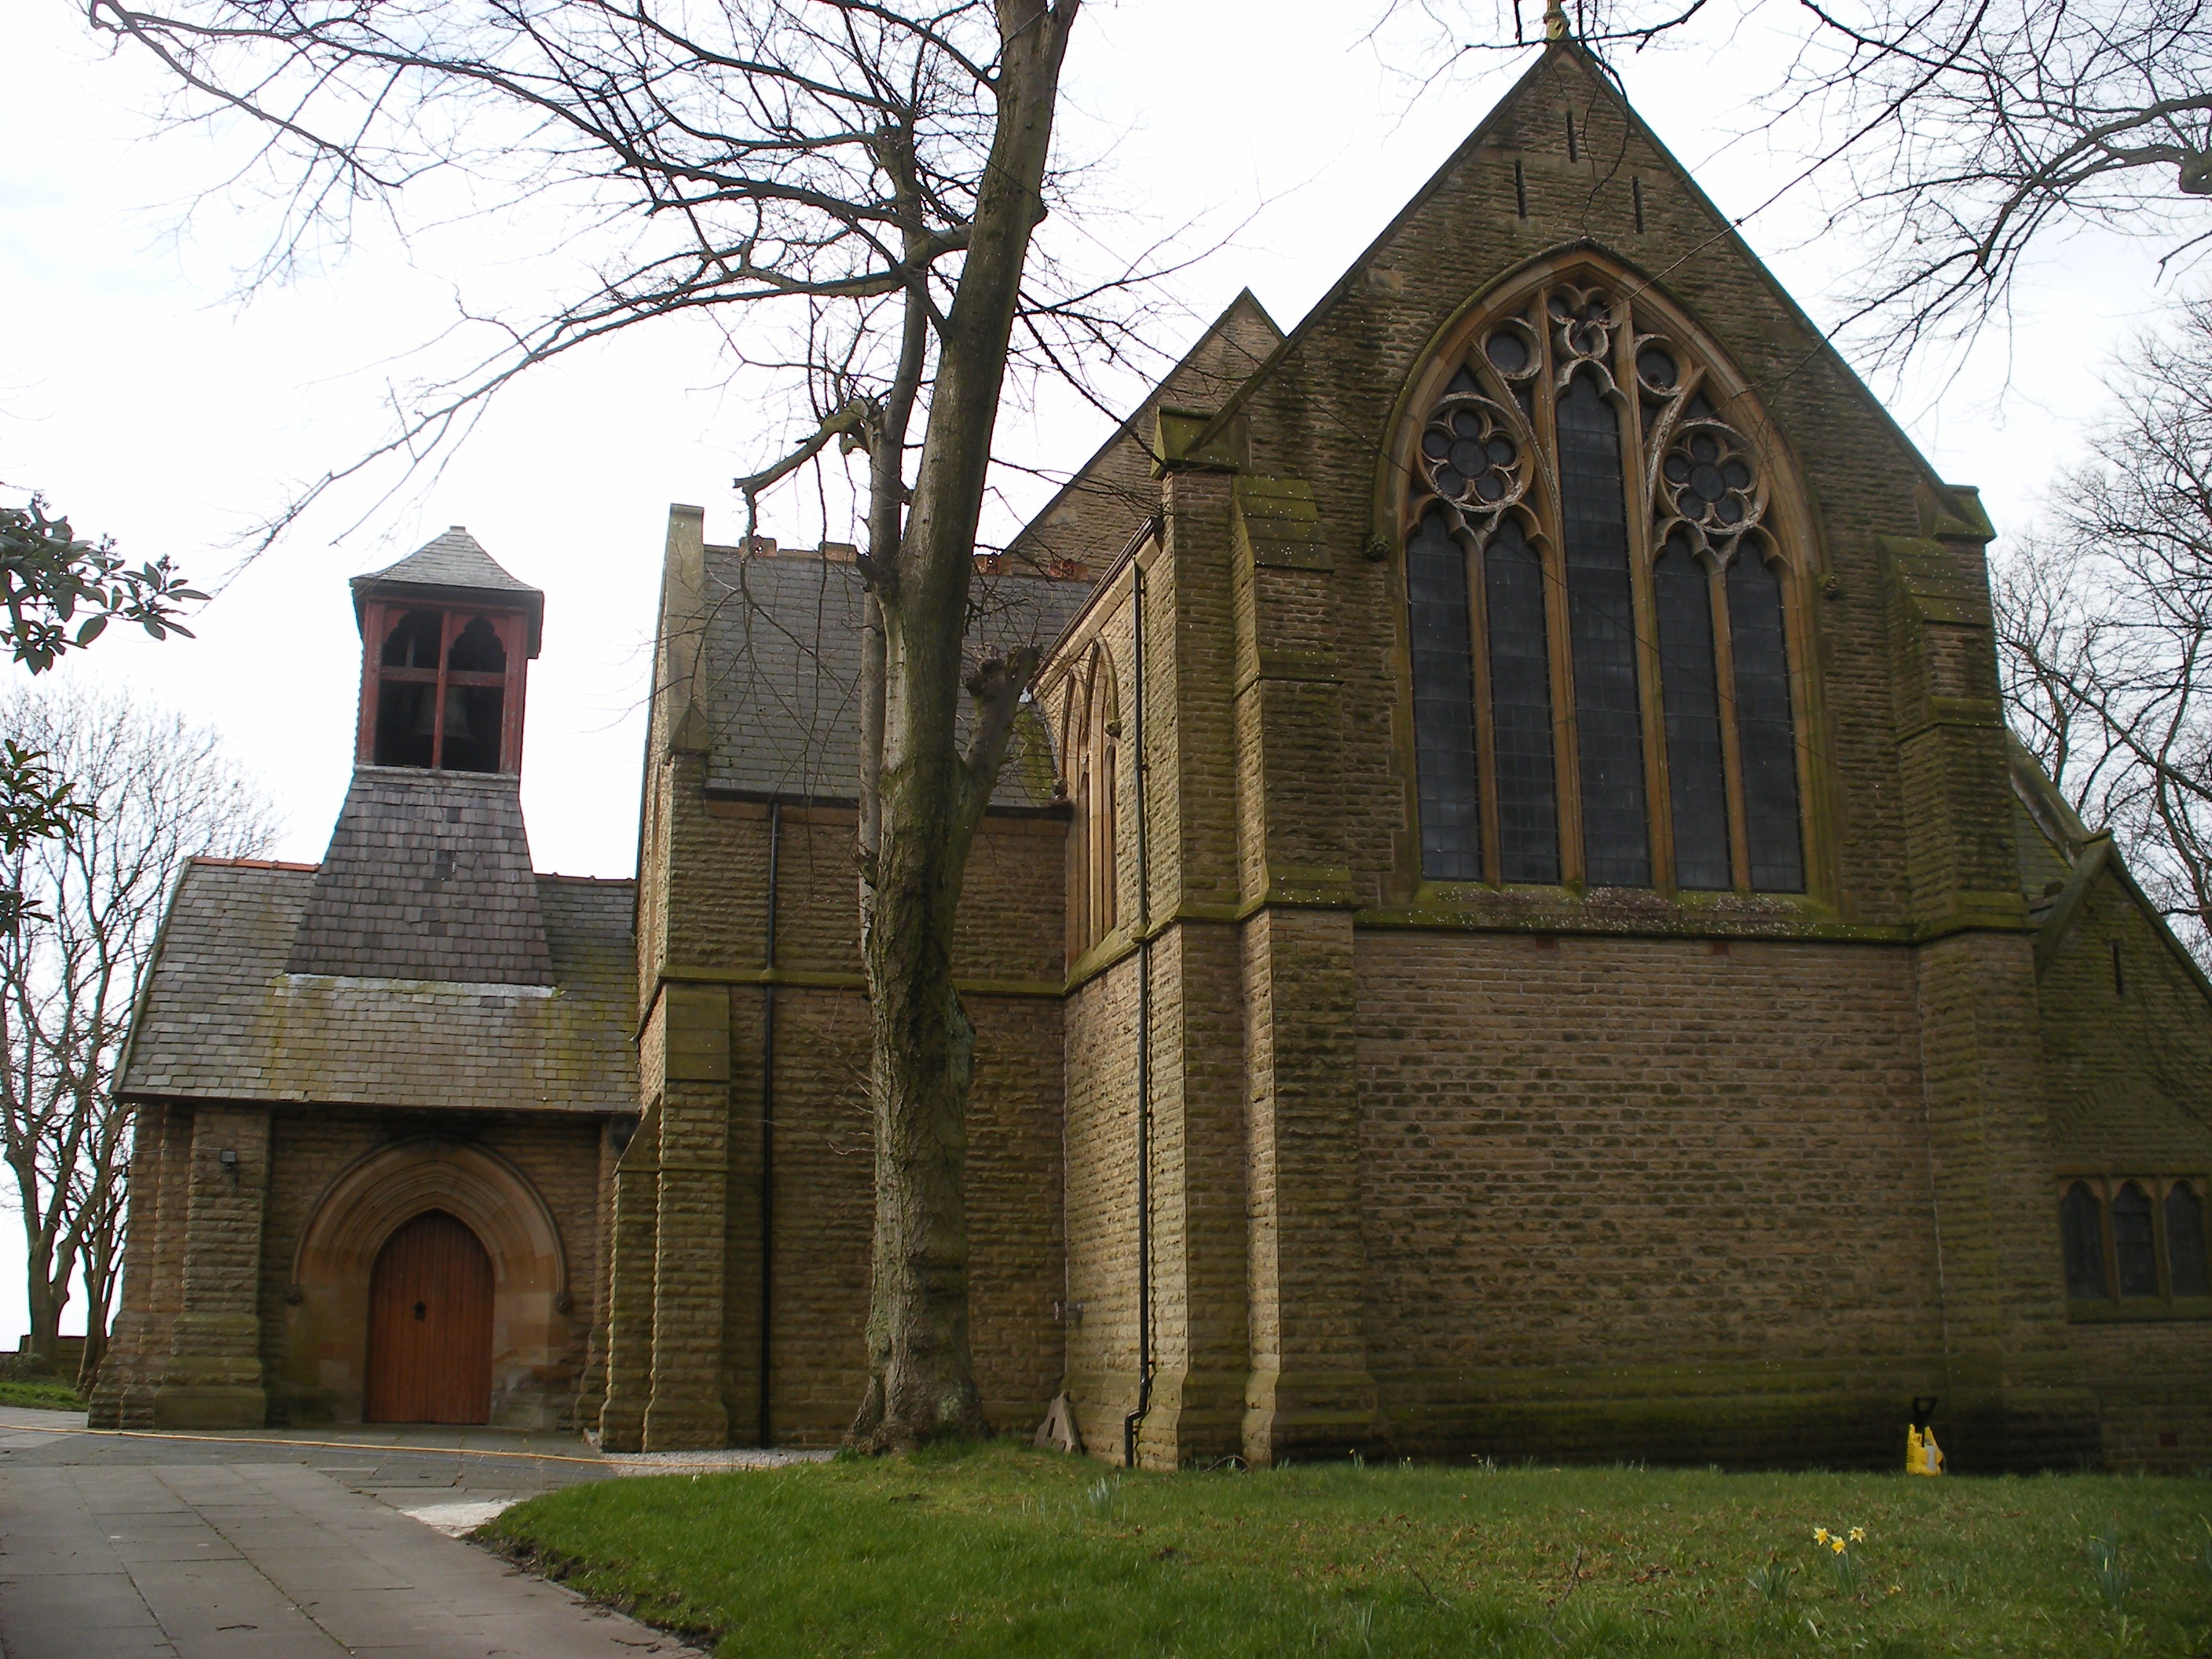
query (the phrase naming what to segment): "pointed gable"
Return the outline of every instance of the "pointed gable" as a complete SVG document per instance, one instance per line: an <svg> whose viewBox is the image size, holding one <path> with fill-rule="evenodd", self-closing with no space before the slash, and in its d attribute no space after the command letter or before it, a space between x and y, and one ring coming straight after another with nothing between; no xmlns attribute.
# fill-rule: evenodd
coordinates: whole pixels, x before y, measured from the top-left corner
<svg viewBox="0 0 2212 1659"><path fill-rule="evenodd" d="M1211 416L1283 341L1280 330L1248 288L1239 294L1091 458L1018 536L1009 550L1018 566L1045 569L1111 556L1158 508L1158 491L1152 478L1152 434L1155 413L1162 408Z"/></svg>
<svg viewBox="0 0 2212 1659"><path fill-rule="evenodd" d="M1942 497L1948 489L1895 421L1582 46L1565 40L1552 43L1267 359L1235 390L1194 448L1203 448L1251 420L1282 431L1261 415L1275 399L1317 439L1330 427L1378 433L1392 421L1394 398L1439 333L1486 293L1542 259L1580 247L1601 251L1635 271L1717 337L1787 432L1826 422L1843 410L1867 428L1863 441ZM1349 357L1365 359L1372 395L1358 410L1316 408L1305 384L1316 371L1341 386ZM1267 471L1264 449L1251 462Z"/></svg>

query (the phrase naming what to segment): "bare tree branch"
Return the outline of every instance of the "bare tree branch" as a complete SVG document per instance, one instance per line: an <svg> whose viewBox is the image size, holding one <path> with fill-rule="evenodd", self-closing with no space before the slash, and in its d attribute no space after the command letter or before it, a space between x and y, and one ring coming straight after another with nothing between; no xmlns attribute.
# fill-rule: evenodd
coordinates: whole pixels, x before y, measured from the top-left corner
<svg viewBox="0 0 2212 1659"><path fill-rule="evenodd" d="M1837 244L1866 250L1847 293L1843 331L1860 336L1878 362L1892 364L1921 344L1966 342L2001 313L2029 256L2074 228L2100 225L2194 247L2212 227L2212 17L2200 0L1741 0L1723 30L1759 18L1778 22L1796 45L1785 79L1764 99L1766 131L1802 149L1805 163L1761 208L1808 184L1832 200L1826 232ZM1577 8L1579 40L1594 53L1697 44L1692 24L1716 22L1703 6L1668 0L1595 0ZM1510 42L1485 8L1395 0L1387 8L1443 20L1416 79L1464 52L1519 50L1518 12Z"/></svg>
<svg viewBox="0 0 2212 1659"><path fill-rule="evenodd" d="M6 1163L26 1244L32 1349L49 1357L75 1274L82 1268L88 1293L87 1366L97 1367L113 1284L128 1150L128 1115L112 1097L113 1069L167 898L187 857L200 852L246 856L262 851L273 833L270 807L225 757L210 732L115 696L21 687L0 701L0 726L46 751L91 810L58 837L15 847L0 865L0 880L27 895L37 913L0 939L0 1161Z"/></svg>
<svg viewBox="0 0 2212 1659"><path fill-rule="evenodd" d="M2094 461L2070 477L2052 502L2053 522L2001 567L1995 588L2004 688L2012 724L2087 823L2109 828L2142 884L2203 960L2212 965L2212 301L2187 305L2172 331L2140 342L2112 389L2120 410L2094 443Z"/></svg>

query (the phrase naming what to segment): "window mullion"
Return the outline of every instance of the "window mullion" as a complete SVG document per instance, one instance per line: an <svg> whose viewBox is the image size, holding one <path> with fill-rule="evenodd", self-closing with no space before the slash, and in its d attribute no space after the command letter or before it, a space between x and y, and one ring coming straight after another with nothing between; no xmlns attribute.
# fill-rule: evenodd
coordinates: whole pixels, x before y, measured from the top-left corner
<svg viewBox="0 0 2212 1659"><path fill-rule="evenodd" d="M448 611L442 616L434 684L431 769L442 769L444 759L443 749L447 696L447 665L460 624L459 613Z"/></svg>
<svg viewBox="0 0 2212 1659"><path fill-rule="evenodd" d="M2121 1301L2118 1246L2111 1210L2112 1182L2100 1178L2094 1185L2098 1198L2100 1235L2104 1249L2106 1294L2108 1300L2117 1303Z"/></svg>
<svg viewBox="0 0 2212 1659"><path fill-rule="evenodd" d="M1735 891L1748 891L1751 885L1747 813L1736 701L1734 643L1727 595L1725 567L1716 565L1707 570L1708 587L1712 611L1716 681L1719 692L1723 773L1729 825L1730 879Z"/></svg>
<svg viewBox="0 0 2212 1659"><path fill-rule="evenodd" d="M1557 347L1549 310L1550 289L1547 287L1535 295L1535 332L1543 367L1537 379L1530 421L1540 461L1540 535L1531 538L1542 570L1554 743L1554 784L1558 820L1559 879L1565 884L1584 883L1588 866L1583 847L1579 734L1572 665L1574 651L1565 559L1563 482L1559 441L1558 403L1560 391Z"/></svg>
<svg viewBox="0 0 2212 1659"><path fill-rule="evenodd" d="M1656 552L1651 532L1655 514L1636 362L1637 331L1632 309L1623 301L1614 336L1614 379L1624 392L1620 413L1624 429L1623 483L1630 567L1632 628L1644 762L1648 847L1654 888L1672 893L1678 886L1671 805L1673 797L1664 732L1665 717L1658 648L1659 629L1652 571Z"/></svg>
<svg viewBox="0 0 2212 1659"><path fill-rule="evenodd" d="M2166 1196L2173 1183L2171 1177L2150 1177L2148 1185L2151 1200L2153 1243L2159 1297L2169 1302L2173 1298L2167 1226Z"/></svg>
<svg viewBox="0 0 2212 1659"><path fill-rule="evenodd" d="M1490 544L1488 540L1465 559L1468 600L1471 697L1474 714L1480 864L1485 881L1503 886L1504 875L1501 794L1496 746L1487 582Z"/></svg>

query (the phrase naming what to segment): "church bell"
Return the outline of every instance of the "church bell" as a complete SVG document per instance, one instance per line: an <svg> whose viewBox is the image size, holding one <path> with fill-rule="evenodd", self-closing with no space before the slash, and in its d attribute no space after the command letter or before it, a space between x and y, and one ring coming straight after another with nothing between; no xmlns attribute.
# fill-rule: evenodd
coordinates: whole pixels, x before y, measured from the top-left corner
<svg viewBox="0 0 2212 1659"><path fill-rule="evenodd" d="M446 692L444 731L447 741L467 743L475 740L461 688L450 686ZM420 739L434 737L435 696L430 688L425 686L416 701L416 714L410 728L410 735Z"/></svg>

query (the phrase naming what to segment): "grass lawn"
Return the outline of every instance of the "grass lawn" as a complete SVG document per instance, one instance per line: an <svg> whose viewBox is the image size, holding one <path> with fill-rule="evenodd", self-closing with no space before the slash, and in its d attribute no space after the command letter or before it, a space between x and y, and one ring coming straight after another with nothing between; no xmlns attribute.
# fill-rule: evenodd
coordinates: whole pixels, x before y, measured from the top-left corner
<svg viewBox="0 0 2212 1659"><path fill-rule="evenodd" d="M719 1636L718 1655L1404 1655L2014 1654L2075 1656L2120 1652L2212 1659L2212 1481L2082 1475L1991 1480L1814 1474L1752 1474L1597 1468L1311 1466L1257 1473L1135 1474L1002 1444L965 1452L707 1476L626 1479L574 1486L508 1510L480 1535L592 1595L669 1627ZM1812 1535L1820 1528L1866 1530L1844 1568ZM2118 1529L2118 1559L2101 1580L2095 1539Z"/></svg>
<svg viewBox="0 0 2212 1659"><path fill-rule="evenodd" d="M0 1406L70 1411L84 1410L84 1401L68 1386L54 1382L0 1381Z"/></svg>

